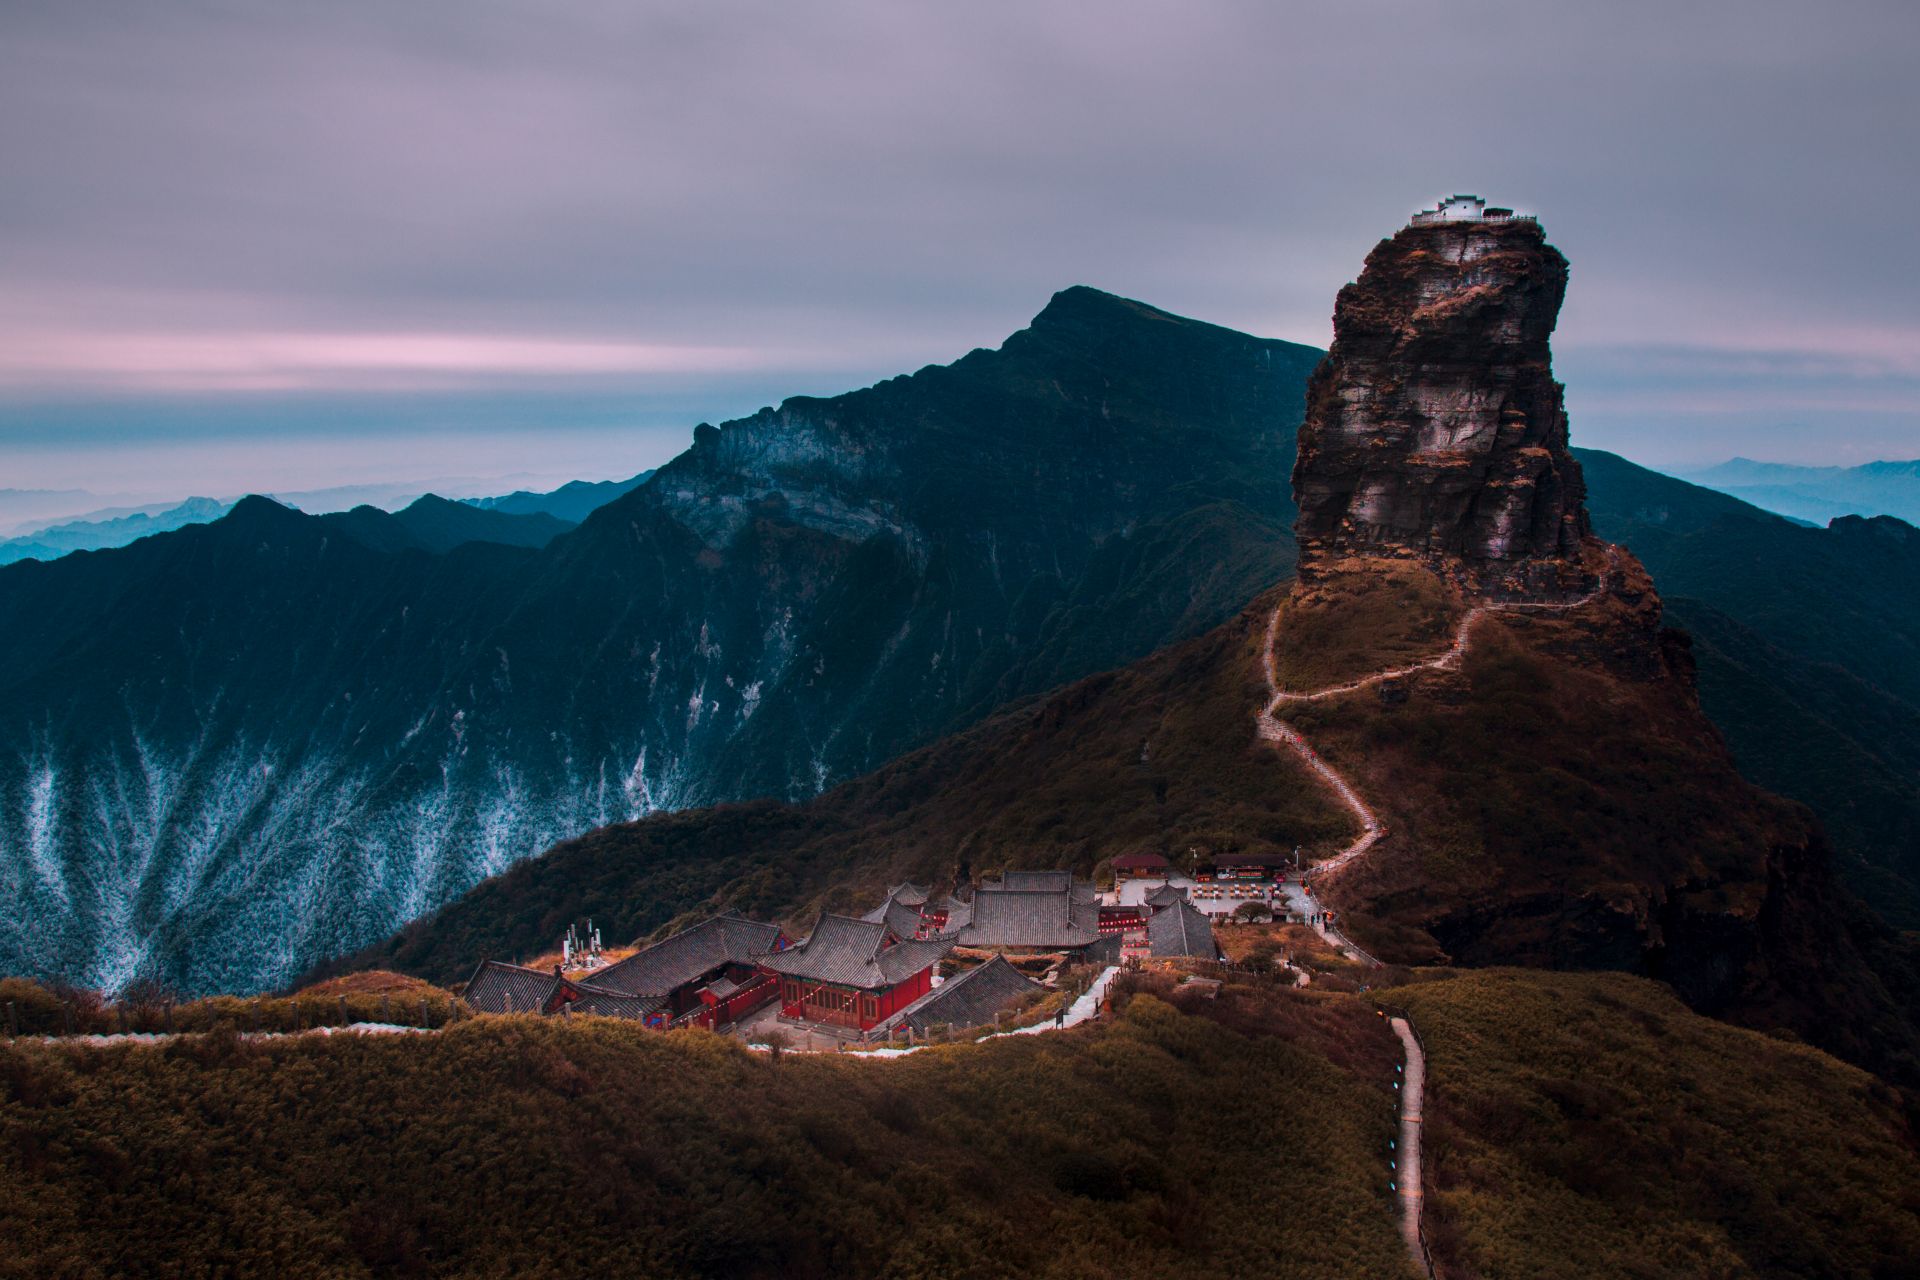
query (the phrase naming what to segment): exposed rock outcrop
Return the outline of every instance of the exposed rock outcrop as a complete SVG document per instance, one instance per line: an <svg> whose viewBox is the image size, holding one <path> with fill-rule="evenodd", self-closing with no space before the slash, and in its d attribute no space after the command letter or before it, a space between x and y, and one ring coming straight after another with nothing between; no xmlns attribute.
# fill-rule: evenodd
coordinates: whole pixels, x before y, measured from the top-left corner
<svg viewBox="0 0 1920 1280"><path fill-rule="evenodd" d="M1834 884L1827 841L1805 812L1746 783L1698 701L1689 642L1663 627L1663 603L1636 558L1593 537L1547 344L1567 283L1567 264L1530 219L1420 221L1380 244L1337 302L1335 346L1313 376L1295 471L1300 577L1285 606L1275 664L1284 675L1337 667L1342 676L1404 668L1411 641L1472 634L1457 663L1428 664L1374 697L1360 692L1299 707L1291 724L1361 797L1380 825L1380 838L1320 882L1362 944L1387 960L1631 969L1664 979L1697 1008L1763 1027L1785 1027L1898 1080L1920 1083L1920 1036L1898 980L1912 963ZM1501 600L1548 607L1489 611L1463 626L1472 606Z"/></svg>
<svg viewBox="0 0 1920 1280"><path fill-rule="evenodd" d="M1570 454L1561 387L1551 375L1549 340L1567 286L1568 262L1528 220L1454 221L1409 226L1373 249L1360 278L1337 296L1334 346L1312 378L1294 475L1302 578L1328 572L1349 556L1410 556L1424 559L1472 592L1540 594L1574 590L1586 572L1588 529L1580 467Z"/></svg>

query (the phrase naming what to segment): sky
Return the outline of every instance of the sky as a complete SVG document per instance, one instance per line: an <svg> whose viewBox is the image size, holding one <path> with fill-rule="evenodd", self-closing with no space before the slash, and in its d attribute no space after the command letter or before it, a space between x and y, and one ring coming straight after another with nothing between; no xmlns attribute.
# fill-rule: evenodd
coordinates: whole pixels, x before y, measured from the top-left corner
<svg viewBox="0 0 1920 1280"><path fill-rule="evenodd" d="M1537 213L1574 268L1555 348L1576 441L1673 470L1743 456L1825 464L1920 456L1920 4L1881 2L1240 0L649 4L641 0L329 0L328 4L12 0L0 21L0 485L183 496L454 475L560 479L626 476L678 453L696 422L738 416L791 394L833 393L1003 341L1062 287L1085 283L1235 328L1325 346L1335 291L1412 211L1458 190Z"/></svg>

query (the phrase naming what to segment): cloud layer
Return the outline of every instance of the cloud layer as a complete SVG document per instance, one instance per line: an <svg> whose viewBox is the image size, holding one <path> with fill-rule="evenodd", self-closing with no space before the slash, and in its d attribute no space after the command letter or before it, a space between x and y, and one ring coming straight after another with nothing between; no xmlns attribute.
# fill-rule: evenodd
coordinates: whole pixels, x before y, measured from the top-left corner
<svg viewBox="0 0 1920 1280"><path fill-rule="evenodd" d="M156 450L195 431L166 397L520 393L564 416L582 389L620 396L636 424L672 409L710 418L754 408L783 374L801 391L849 385L999 340L1065 285L1084 282L1262 333L1324 343L1334 292L1411 209L1457 189L1538 211L1576 270L1560 337L1578 439L1676 463L1745 454L1808 458L1807 433L1920 454L1918 238L1920 113L1920 19L1910 3L1402 3L865 3L665 5L626 3L203 3L10 6L0 16L0 457L56 481L59 428L116 405L131 445ZM379 433L379 419L347 413L331 428L350 438ZM289 416L326 438L317 400ZM267 460L283 436L265 428L248 444ZM610 460L610 474L658 459Z"/></svg>

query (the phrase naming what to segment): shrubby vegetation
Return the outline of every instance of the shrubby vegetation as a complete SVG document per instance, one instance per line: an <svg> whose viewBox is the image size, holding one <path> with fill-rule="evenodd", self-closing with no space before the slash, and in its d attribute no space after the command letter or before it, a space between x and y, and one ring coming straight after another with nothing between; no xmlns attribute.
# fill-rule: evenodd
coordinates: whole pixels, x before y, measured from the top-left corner
<svg viewBox="0 0 1920 1280"><path fill-rule="evenodd" d="M1668 981L1692 1006L1760 1027L1784 1026L1911 1089L1920 1090L1920 948L1901 944L1833 885L1824 840L1805 809L1755 788L1738 774L1721 738L1694 705L1685 639L1658 631L1631 588L1572 615L1497 614L1481 621L1460 671L1288 709L1288 718L1376 806L1389 835L1328 890L1345 928L1372 953L1399 962L1633 970ZM1321 643L1340 653L1370 653L1380 624L1366 580L1319 585L1309 600L1289 603L1282 658L1295 662L1296 612Z"/></svg>
<svg viewBox="0 0 1920 1280"><path fill-rule="evenodd" d="M1203 1004L1155 987L1105 1026L928 1051L893 1061L755 1053L704 1032L655 1033L605 1019L474 1018L432 1037L255 1040L186 1036L161 1046L0 1046L0 1271L39 1276L313 1275L842 1277L1342 1276L1407 1278L1381 1160L1392 1130L1391 1039L1360 1004L1246 990Z"/></svg>
<svg viewBox="0 0 1920 1280"><path fill-rule="evenodd" d="M1429 1235L1447 1280L1682 1276L1881 1279L1912 1275L1920 1250L1920 1159L1893 1090L1811 1047L1698 1017L1658 984L1631 977L1494 970L1466 973L1384 971L1363 995L1289 990L1286 977L1232 976L1211 996L1162 971L1122 975L1111 1020L1066 1032L943 1047L892 1060L755 1052L701 1031L659 1033L604 1019L473 1018L432 1036L245 1039L225 1031L149 1044L15 1041L0 1050L0 1274L42 1276L274 1275L875 1277L1328 1276L1409 1280L1385 1168L1398 1049L1375 1002L1410 1010L1430 1055L1427 1112Z"/></svg>
<svg viewBox="0 0 1920 1280"><path fill-rule="evenodd" d="M252 998L220 996L177 1002L160 991L134 987L110 1003L93 991L48 987L26 979L0 978L0 1033L17 1027L20 1034L45 1036L209 1032L290 1032L370 1021L436 1028L465 1015L465 1009L452 994L417 979L375 971L322 983L285 996Z"/></svg>
<svg viewBox="0 0 1920 1280"><path fill-rule="evenodd" d="M1097 676L1019 707L795 808L762 802L668 815L597 830L510 870L390 940L335 967L395 967L445 984L464 979L480 958L531 955L551 946L569 922L591 916L611 940L645 935L681 916L725 905L759 916L808 923L814 908L865 909L899 878L937 881L1006 864L1070 866L1087 875L1101 862L1127 852L1221 851L1337 847L1352 821L1315 780L1253 736L1253 718L1266 693L1259 663L1270 596L1233 623L1122 671Z"/></svg>
<svg viewBox="0 0 1920 1280"><path fill-rule="evenodd" d="M1626 976L1489 970L1379 993L1412 1012L1430 1058L1427 1109L1429 1238L1448 1275L1500 1280L1587 1280L1591 1277L1897 1277L1920 1273L1920 1158L1893 1089L1807 1045L1725 1025L1693 1014L1662 985Z"/></svg>

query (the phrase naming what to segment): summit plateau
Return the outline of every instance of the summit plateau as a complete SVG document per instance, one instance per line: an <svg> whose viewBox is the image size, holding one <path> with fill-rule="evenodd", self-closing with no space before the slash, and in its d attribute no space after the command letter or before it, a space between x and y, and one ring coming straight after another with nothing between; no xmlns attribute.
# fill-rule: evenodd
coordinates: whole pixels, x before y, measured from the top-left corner
<svg viewBox="0 0 1920 1280"><path fill-rule="evenodd" d="M1561 387L1552 377L1548 344L1567 285L1568 263L1545 239L1537 220L1488 212L1471 197L1455 197L1375 248L1358 280L1341 290L1336 306L1334 346L1311 380L1294 475L1303 578L1323 574L1349 555L1394 555L1426 560L1479 590L1566 588L1578 580L1588 525L1581 469L1570 453Z"/></svg>

